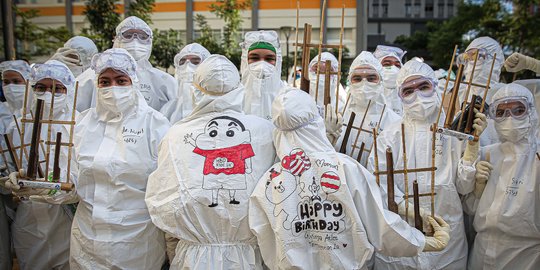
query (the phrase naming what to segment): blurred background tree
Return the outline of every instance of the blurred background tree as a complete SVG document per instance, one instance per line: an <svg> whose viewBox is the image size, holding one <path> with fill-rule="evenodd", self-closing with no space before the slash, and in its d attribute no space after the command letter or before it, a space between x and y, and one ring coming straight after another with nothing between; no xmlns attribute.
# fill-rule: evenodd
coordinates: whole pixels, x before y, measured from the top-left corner
<svg viewBox="0 0 540 270"><path fill-rule="evenodd" d="M82 35L86 36L94 41L99 51L102 51L112 47L113 40L115 33L116 26L120 23L121 19L120 14L116 11L115 0L87 0L85 3L86 8L83 12L91 26L82 29Z"/></svg>

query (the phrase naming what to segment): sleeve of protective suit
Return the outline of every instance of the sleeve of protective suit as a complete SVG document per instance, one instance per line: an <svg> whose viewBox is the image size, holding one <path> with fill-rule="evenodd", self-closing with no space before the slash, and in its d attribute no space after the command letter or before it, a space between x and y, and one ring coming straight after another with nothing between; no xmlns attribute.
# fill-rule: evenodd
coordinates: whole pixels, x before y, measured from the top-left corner
<svg viewBox="0 0 540 270"><path fill-rule="evenodd" d="M75 79L79 82L78 87L76 110L79 112L82 112L90 108L95 106L95 101L93 101L95 95L95 91L96 87L94 82L96 77L94 70L90 69L86 70Z"/></svg>
<svg viewBox="0 0 540 270"><path fill-rule="evenodd" d="M167 99L167 101L175 100L178 96L178 84L176 79L168 73L162 72L160 75L160 80L162 83L159 90L166 95Z"/></svg>
<svg viewBox="0 0 540 270"><path fill-rule="evenodd" d="M172 150L169 139L166 135L159 146L158 157L158 164L157 168L149 177L145 197L146 204L153 223L164 232L178 238L180 236L176 229L177 225L174 216L176 212L174 205L179 198L179 181L177 177L177 170L171 152Z"/></svg>
<svg viewBox="0 0 540 270"><path fill-rule="evenodd" d="M475 175L476 171L475 166L479 159L478 154L479 156L479 145L478 141L475 145L471 145L466 142L459 142L463 144L466 144L465 149L466 149L464 154L459 160L457 168L456 187L459 194L466 195L474 190L475 182ZM473 151L478 152L474 155L470 155L466 153ZM470 156L475 160L470 160L472 159L467 157ZM459 150L454 152L460 152Z"/></svg>
<svg viewBox="0 0 540 270"><path fill-rule="evenodd" d="M399 215L384 209L381 194L373 176L364 168L360 164L355 164L354 168L349 168L345 165L346 174L355 176L347 183L350 187L351 194L357 211L364 224L367 235L370 242L375 248L377 252L388 256L401 257L406 257L415 256L424 249L425 241L424 235L419 231L403 221Z"/></svg>
<svg viewBox="0 0 540 270"><path fill-rule="evenodd" d="M279 257L276 255L280 252L278 248L279 246L276 242L276 238L272 235L260 232L269 232L273 231L272 224L268 218L266 214L266 208L260 204L262 202L253 196L250 196L249 203L249 224L250 228L254 235L256 235L258 244L262 250L265 250L265 252L261 254L263 257L263 261L266 266L270 269L274 269L280 263L274 260Z"/></svg>

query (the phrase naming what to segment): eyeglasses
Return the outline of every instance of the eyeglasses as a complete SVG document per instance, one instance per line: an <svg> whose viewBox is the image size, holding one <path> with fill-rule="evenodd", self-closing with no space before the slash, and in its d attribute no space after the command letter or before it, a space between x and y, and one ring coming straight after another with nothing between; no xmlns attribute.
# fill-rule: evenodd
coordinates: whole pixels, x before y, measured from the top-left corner
<svg viewBox="0 0 540 270"><path fill-rule="evenodd" d="M360 81L365 80L371 83L379 83L381 79L377 71L371 68L364 68L360 67L353 70L350 76L351 78L350 80L352 84L362 82Z"/></svg>
<svg viewBox="0 0 540 270"><path fill-rule="evenodd" d="M197 56L189 55L186 56L181 58L178 63L179 65L183 65L184 64L188 61L194 65L199 65L201 61L201 58Z"/></svg>
<svg viewBox="0 0 540 270"><path fill-rule="evenodd" d="M53 88L52 86L48 86L40 83L36 83L38 84L33 85L34 93L38 96L44 95L47 92L53 92L52 88ZM54 95L56 97L63 96L61 95L67 94L67 90L65 86L58 84L57 83L54 87L55 88Z"/></svg>
<svg viewBox="0 0 540 270"><path fill-rule="evenodd" d="M510 98L505 98L494 101L490 106L489 112L489 116L497 122L500 122L509 117L513 117L514 119L521 120L525 119L529 114L531 105L525 97L508 97Z"/></svg>
<svg viewBox="0 0 540 270"><path fill-rule="evenodd" d="M420 77L404 82L399 88L398 94L401 99L403 103L410 104L416 100L418 94L424 97L429 97L433 96L435 87L435 82L429 78L423 77Z"/></svg>
<svg viewBox="0 0 540 270"><path fill-rule="evenodd" d="M456 62L458 66L462 64L464 65L470 62L474 63L475 57L477 52L478 54L477 66L483 64L486 60L490 58L490 54L488 53L486 49L482 48L478 49L475 48L467 50L465 53L460 54L457 58L457 62Z"/></svg>

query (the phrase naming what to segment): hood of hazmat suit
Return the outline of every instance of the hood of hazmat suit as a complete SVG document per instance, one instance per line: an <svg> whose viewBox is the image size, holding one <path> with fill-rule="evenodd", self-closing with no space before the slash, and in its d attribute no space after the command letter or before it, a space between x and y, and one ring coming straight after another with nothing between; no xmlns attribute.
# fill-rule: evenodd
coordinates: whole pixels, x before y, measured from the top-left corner
<svg viewBox="0 0 540 270"><path fill-rule="evenodd" d="M475 212L474 221L474 227L477 232L469 266L473 269L485 267L492 269L536 269L540 264L540 253L536 252L540 238L540 194L538 189L540 182L540 159L538 155L538 140L535 135L539 127L539 122L533 96L529 90L520 85L512 83L501 87L493 97L491 106L507 103L522 102L526 109L522 115L514 116L509 110L505 112L506 116L495 120L495 128L502 142L481 148L480 159L490 162L493 166L484 190L480 198L476 198L473 192L467 202L467 207Z"/></svg>
<svg viewBox="0 0 540 270"><path fill-rule="evenodd" d="M387 106L399 115L402 115L403 109L401 105L401 102L397 93L397 85L396 81L398 72L399 72L400 68L393 65L388 66L384 66L382 71L383 75L383 80L384 92L383 97ZM376 49L373 54L378 61L382 63L383 59L387 57L392 57L396 59L402 65L403 57L407 52L397 47L388 46L382 45L378 45Z"/></svg>
<svg viewBox="0 0 540 270"><path fill-rule="evenodd" d="M12 84L2 86L3 92L6 99L6 104L12 114L8 114L10 119L7 119L7 124L13 121L12 115L20 116L20 112L23 107L24 97L26 89L26 82L30 77L30 73L31 73L29 64L25 61L21 60L13 60L11 61L5 61L0 64L0 73L3 79L4 77L4 72L11 71L18 73L25 80L20 83L22 84Z"/></svg>
<svg viewBox="0 0 540 270"><path fill-rule="evenodd" d="M245 87L245 93L243 109L246 114L250 114L258 116L268 120L271 119L271 105L274 99L279 93L286 83L281 80L282 57L278 34L274 31L262 31L255 31L247 32L241 45L242 49L241 64L240 70L242 83ZM263 60L248 64L248 56L250 47L256 43L262 43L262 42L270 44L274 48L276 55L275 66Z"/></svg>
<svg viewBox="0 0 540 270"><path fill-rule="evenodd" d="M358 160L362 165L366 166L373 139L372 130L376 129L380 132L393 123L398 123L402 118L389 108L385 103L383 96L384 90L382 78L382 66L378 60L369 52L363 51L355 59L351 65L348 77L349 87L348 100L344 115L344 123L348 123L352 113L356 114L353 126L362 129L359 133L357 129L352 129L347 142L346 154ZM377 82L370 82L364 79L362 81L353 83L352 80L356 70L363 70L379 78ZM339 150L343 142L346 130L346 128L342 128L342 133L335 145L335 149Z"/></svg>
<svg viewBox="0 0 540 270"><path fill-rule="evenodd" d="M144 21L139 18L134 16L130 16L122 21L116 28L116 36L114 40L113 48L125 48L129 53L137 62L137 76L139 80L137 89L142 95L150 107L156 110L160 110L167 102L177 97L178 90L178 83L172 76L167 73L153 67L149 61L152 49L152 44L153 34L151 28ZM91 107L96 104L90 104Z"/></svg>
<svg viewBox="0 0 540 270"><path fill-rule="evenodd" d="M71 71L75 77L77 77L90 67L91 60L93 56L98 53L98 49L92 40L86 37L80 36L75 36L66 42L63 47L59 48L55 54L51 58L51 60L57 60L65 64Z"/></svg>
<svg viewBox="0 0 540 270"><path fill-rule="evenodd" d="M249 220L251 229L256 235L265 264L271 269L367 269L366 264L375 250L398 256L414 256L424 247L424 236L417 230L409 226L396 215L383 209L380 191L371 174L357 162L345 155L335 152L325 135L324 120L320 117L315 102L303 91L296 89L289 89L275 99L273 106L273 122L276 128L273 133L275 147L280 161L267 170L260 180L250 199Z"/></svg>
<svg viewBox="0 0 540 270"><path fill-rule="evenodd" d="M15 219L12 225L12 231L15 251L22 269L56 268L61 269L69 269L70 229L75 208L73 206L52 204L34 201L23 198L17 209ZM48 80L55 80L55 96L48 92L37 92L35 87L33 101L29 101L32 107L26 108L35 112L36 99L40 99L44 101L43 105L42 120L50 120L71 121L73 116L73 102L75 79L69 68L64 64L56 60L50 60L42 64L33 65L29 77L31 85L46 84ZM47 124L43 123L41 129L40 139L44 141L55 141L57 132L62 133L62 142L69 142L70 125L54 124ZM45 162L41 167L44 173L48 173L47 180L52 181L53 162L55 149L55 144L41 148L39 160L43 160L48 151L49 168L45 168ZM66 182L69 151L67 147L62 147L60 151L60 182ZM16 124L14 120L10 129L13 146L21 146L20 133L22 125L19 117ZM25 144L30 143L33 126L30 122L25 127ZM72 162L70 168L70 178L73 182L77 173L75 164ZM52 197L61 196L66 193L62 191L51 190L48 195ZM23 160L23 168L27 169L27 161ZM61 88L65 88L66 93L61 94ZM28 112L26 118L33 119ZM27 146L25 151L30 151Z"/></svg>
<svg viewBox="0 0 540 270"><path fill-rule="evenodd" d="M275 153L271 138L272 124L268 121L253 115L247 115L242 112L243 89L237 69L228 59L220 55L212 55L199 65L194 76L194 90L203 93L192 114L176 123L167 134L160 145L158 168L149 178L146 196L146 202L153 221L159 228L179 240L176 250L176 255L171 264L171 269L262 269L262 261L255 237L250 230L248 224L248 200L258 180L267 168L271 166L275 159Z"/></svg>
<svg viewBox="0 0 540 270"><path fill-rule="evenodd" d="M126 50L115 48L96 55L92 61L92 68L97 74L95 78L96 86L99 74L109 69L124 73L130 77L132 85L97 88L97 106L82 113L77 122L75 137L75 150L79 174L76 185L80 200L74 220L71 238L70 267L80 269L159 269L165 260L165 242L164 235L152 222L144 201L148 177L157 167L158 144L170 127L167 119L147 105L137 88L138 84L137 65L134 59Z"/></svg>
<svg viewBox="0 0 540 270"><path fill-rule="evenodd" d="M376 254L375 265L376 269L465 269L467 261L467 246L464 229L461 201L455 184L462 151L464 147L462 142L453 137L443 135L439 133L435 134L435 164L432 164L433 134L430 128L436 121L438 109L441 105L441 100L437 92L435 72L427 64L413 60L404 64L397 77L398 89L406 82L413 80L422 80L426 82L432 82L431 94L422 95L418 93L415 100L410 103L404 103L404 116L402 122L405 133L405 147L402 142L402 132L400 123L395 124L381 132L377 138L378 164L379 170L386 170L387 166L385 157L387 148L392 148L394 170L400 170L404 168L404 159L403 152L406 147L407 168L426 168L434 166L437 168L433 179L431 172L408 173L408 187L405 186L404 174L394 174L395 200L398 205L404 201L404 195L407 189L412 195L413 180L418 180L419 193L431 193L432 180L434 180L434 189L436 194L434 200L434 213L442 217L450 226L450 240L447 247L442 252L422 252L418 256L409 258L397 258ZM431 196L420 197L420 207L427 212L431 212ZM368 169L374 172L375 164L373 152L369 159ZM380 184L383 189L387 189L387 176L381 175ZM413 204L413 199L411 195L407 203ZM444 120L444 113L440 118L441 125ZM464 169L475 170L472 166ZM413 226L414 221L409 219ZM409 211L414 211L410 206Z"/></svg>
<svg viewBox="0 0 540 270"><path fill-rule="evenodd" d="M316 101L316 103L320 111L324 111L325 73L325 69L329 68L330 72L338 72L338 61L334 55L328 52L322 52L320 56L320 62L318 54L312 59L309 65L310 94ZM330 104L336 109L336 89L338 92L338 104L337 104L339 112L341 112L345 105L347 95L342 85L338 82L338 78L337 74L330 74L330 86L329 90L330 98ZM326 61L331 61L331 67L326 67ZM317 65L319 62L319 76L317 79ZM296 87L300 87L299 83Z"/></svg>
<svg viewBox="0 0 540 270"><path fill-rule="evenodd" d="M173 124L190 114L194 106L194 101L195 97L193 92L194 90L193 83L193 76L198 65L203 61L210 56L210 52L200 44L196 43L192 43L187 45L174 57L175 75L178 85L178 92L176 98L166 103L160 111ZM200 60L190 60L185 57L198 57Z"/></svg>
<svg viewBox="0 0 540 270"><path fill-rule="evenodd" d="M465 79L461 82L468 82L472 74L473 77L472 82L477 84L486 85L489 79L490 81L490 89L485 101L490 102L490 97L495 93L500 86L499 84L500 76L504 63L504 54L500 44L490 37L478 37L472 41L466 49L465 52L466 53L475 49L479 51L479 57L473 74L472 73L474 65L474 55L471 55L470 59L464 62L464 71ZM473 94L483 96L485 91L485 87L471 86L469 97L469 101ZM460 85L459 98L461 104L465 99L467 84ZM494 57L496 57L491 78L489 78L491 66Z"/></svg>

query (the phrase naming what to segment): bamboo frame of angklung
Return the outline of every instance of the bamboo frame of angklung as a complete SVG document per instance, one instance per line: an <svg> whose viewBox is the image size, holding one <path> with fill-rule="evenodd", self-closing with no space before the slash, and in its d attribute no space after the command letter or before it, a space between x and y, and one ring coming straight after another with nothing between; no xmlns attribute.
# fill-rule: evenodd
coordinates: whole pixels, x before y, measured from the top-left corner
<svg viewBox="0 0 540 270"><path fill-rule="evenodd" d="M74 186L70 179L71 159L73 149L73 135L75 123L76 109L76 105L78 93L78 82L76 82L75 87L74 99L73 99L71 120L53 120L54 104L54 98L56 91L56 83L53 79L51 106L49 110L49 119L40 119L39 124L48 124L47 139L43 142L47 145L46 152L41 142L41 138L39 141L42 151L45 155L46 171L43 179L30 177L28 180L20 180L25 186L52 189L59 189L68 191L72 190ZM61 146L68 146L68 152L67 169L66 178L66 182L61 183L49 182L47 180L49 173L49 166L51 150L51 144L56 144L55 151L60 151ZM52 125L69 125L70 127L69 142L52 142ZM21 145L24 145L25 131L25 127L26 123L30 123L35 121L35 115L32 115L32 119L27 118L27 107L29 88L29 83L27 82L23 106L23 110L21 122L22 126L20 130L21 141ZM29 160L33 158L30 154L27 153L25 147L23 147L24 150L20 152L20 164L22 164L23 158L23 152ZM59 164L54 164L54 168L58 167ZM39 158L39 151L36 151L37 154ZM39 163L37 168L40 168ZM59 161L55 160L56 163Z"/></svg>
<svg viewBox="0 0 540 270"><path fill-rule="evenodd" d="M373 144L367 149L364 141L362 141L360 146L358 146L358 141L360 137L360 132L365 132L373 135L373 130L369 130L364 128L364 124L368 113L371 106L372 100L369 100L365 111L359 127L354 126L354 120L356 116L355 112L351 112L348 123L344 125L346 127L342 142L340 148L340 152L346 154L346 148L350 134L353 129L358 131L357 132L354 142L350 145L352 145L352 151L350 156L354 158L353 154L355 149L360 149L356 159L360 164L361 162L362 156L365 151L369 155L373 149ZM380 130L380 125L386 109L386 104L384 104L375 130Z"/></svg>
<svg viewBox="0 0 540 270"><path fill-rule="evenodd" d="M409 194L409 185L408 173L431 172L431 192L429 193L418 194L418 197L430 196L431 202L431 215L434 216L435 212L434 202L436 193L435 192L435 173L437 169L435 165L435 155L436 137L437 131L433 129L431 138L432 142L431 146L432 150L431 161L432 166L423 168L407 168L407 155L405 135L405 127L402 122L401 127L402 154L403 158L403 169L399 170L393 170L393 175L399 174L403 174L405 191L404 193L405 205L405 218L408 223L409 197L414 196L414 195ZM376 178L377 185L380 185L380 175L388 175L390 170L380 171L379 166L379 160L377 146L377 133L375 129L373 129L374 139L373 148L375 148L374 153L374 163L375 171L373 172Z"/></svg>
<svg viewBox="0 0 540 270"><path fill-rule="evenodd" d="M450 65L447 71L447 75L440 108L439 109L434 127L437 127L437 132L460 138L466 138L475 142L479 140L476 130L472 129L472 123L474 119L473 114L473 107L471 107L468 115L465 130L464 128L465 133L460 132L462 123L465 113L466 105L469 104L473 106L477 98L474 98L469 102L470 89L472 86L483 87L485 90L483 94L481 106L479 112L483 114L487 95L490 88L491 79L497 54L494 53L486 85L473 82L474 74L476 69L476 65L479 55L478 51L475 52L474 63L468 82L462 82L462 76L464 67L462 63L458 66L457 75L455 80L450 79L450 74L451 74L457 53L458 46L455 45ZM450 133L450 127L456 113L455 111L460 85L462 83L467 85L465 98L459 110L460 116L458 123L457 130L452 130ZM438 127L443 108L442 104L444 104L448 89L448 85L450 81L454 82L453 90L450 96L451 100L450 101L448 114L446 115L443 127Z"/></svg>
<svg viewBox="0 0 540 270"><path fill-rule="evenodd" d="M302 47L302 63L301 82L300 89L308 93L309 93L309 76L310 48L318 48L318 56L316 78L318 79L321 73L320 67L322 48L333 48L338 49L338 71L330 71L331 66L330 61L325 61L325 73L324 99L323 103L326 117L326 105L330 104L330 75L337 75L337 82L335 96L335 113L338 114L339 100L339 94L341 75L341 65L343 49L344 17L345 4L342 4L340 36L340 41L339 45L323 44L322 42L324 35L325 15L325 11L327 8L327 0L323 0L323 5L321 11L321 16L319 36L319 43L315 44L311 43L311 33L312 25L305 23L304 26L304 35L302 44L298 42L299 14L300 5L298 0L297 1L296 24L296 41L293 45L295 46L294 73L295 75L297 71L297 65L298 47ZM318 102L319 86L317 82L315 92L315 102ZM292 86L296 87L296 81L295 79Z"/></svg>

